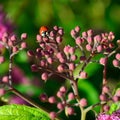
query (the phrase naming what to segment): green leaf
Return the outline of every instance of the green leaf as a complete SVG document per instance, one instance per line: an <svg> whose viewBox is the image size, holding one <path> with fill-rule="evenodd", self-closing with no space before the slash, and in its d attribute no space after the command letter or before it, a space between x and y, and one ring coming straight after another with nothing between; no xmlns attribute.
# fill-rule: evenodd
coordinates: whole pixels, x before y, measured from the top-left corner
<svg viewBox="0 0 120 120"><path fill-rule="evenodd" d="M108 113L111 114L115 111L118 111L116 110L120 109L120 102L115 102L117 103L112 103L114 104L110 105L110 109Z"/></svg>
<svg viewBox="0 0 120 120"><path fill-rule="evenodd" d="M41 109L33 108L34 107L30 107L23 105L19 105L13 104L11 105L5 105L0 107L0 120L50 120L49 115L49 113Z"/></svg>

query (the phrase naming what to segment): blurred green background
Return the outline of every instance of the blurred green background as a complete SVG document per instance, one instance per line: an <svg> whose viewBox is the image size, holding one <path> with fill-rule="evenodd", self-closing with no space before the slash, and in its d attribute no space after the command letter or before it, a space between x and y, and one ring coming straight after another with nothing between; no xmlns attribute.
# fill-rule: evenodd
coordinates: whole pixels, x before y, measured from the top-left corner
<svg viewBox="0 0 120 120"><path fill-rule="evenodd" d="M35 41L36 36L39 32L39 30L40 26L45 25L49 27L50 29L55 25L63 27L65 31L64 40L63 44L67 44L74 45L74 42L70 35L70 31L77 25L81 26L81 31L84 31L91 28L97 33L104 32L112 31L114 32L116 36L115 40L119 39L120 37L120 1L118 0L1 0L0 2L3 6L8 18L10 18L15 25L15 32L19 35L24 32L28 33L28 38L27 43L29 43L29 48L35 48L37 45ZM39 73L32 73L30 69L30 65L32 62L27 60L28 59L24 50L23 52L20 52L20 54L16 56L15 61L16 66L23 72L22 75L26 77L31 82L20 84L16 84L17 89L24 93L24 92L32 96L34 100L40 104L44 105L43 104L38 102L40 102L37 96L45 90L50 96L54 92L54 94L61 84L63 84L63 80L62 80L56 76L51 79L51 81L46 83L46 85L43 85L39 79L41 79ZM103 67L99 65L95 64L95 65L92 64L87 67L86 70L89 74L89 80L81 83L79 84L79 88L81 91L82 96L88 98L89 102L89 104L94 104L92 103L98 102L98 98L97 98L100 92L101 83L102 79L102 71ZM108 78L118 80L120 79L120 71L117 69L113 69L111 63L108 67ZM8 66L8 62L4 64L6 65L1 66L3 70L0 73L2 74L7 72L8 67L4 66ZM89 117L89 114L88 116L89 120L93 120L93 117ZM53 88L52 84L56 85ZM44 106L48 106L45 103ZM71 120L73 119L71 116Z"/></svg>

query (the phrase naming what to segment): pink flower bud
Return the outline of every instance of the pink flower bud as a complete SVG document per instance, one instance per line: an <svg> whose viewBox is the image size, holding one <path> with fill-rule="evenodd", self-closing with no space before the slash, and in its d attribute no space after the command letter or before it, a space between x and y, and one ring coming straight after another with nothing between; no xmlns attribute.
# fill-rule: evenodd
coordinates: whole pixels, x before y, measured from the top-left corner
<svg viewBox="0 0 120 120"><path fill-rule="evenodd" d="M56 38L56 42L59 43L63 42L62 41L62 37L61 36L57 36Z"/></svg>
<svg viewBox="0 0 120 120"><path fill-rule="evenodd" d="M107 100L106 95L102 94L99 96L99 97L101 101L106 101Z"/></svg>
<svg viewBox="0 0 120 120"><path fill-rule="evenodd" d="M48 78L48 74L49 73L45 72L44 73L43 72L41 76L42 80L46 81Z"/></svg>
<svg viewBox="0 0 120 120"><path fill-rule="evenodd" d="M17 52L19 50L17 46L14 46L12 49L13 52Z"/></svg>
<svg viewBox="0 0 120 120"><path fill-rule="evenodd" d="M69 46L65 46L63 50L65 54L69 54L69 52L70 46L68 45Z"/></svg>
<svg viewBox="0 0 120 120"><path fill-rule="evenodd" d="M71 35L74 39L76 35L76 31L75 30L71 30Z"/></svg>
<svg viewBox="0 0 120 120"><path fill-rule="evenodd" d="M72 70L72 72L75 68L75 64L73 63L69 63L68 67L69 65L69 70Z"/></svg>
<svg viewBox="0 0 120 120"><path fill-rule="evenodd" d="M50 115L49 113L51 120L55 120L55 119L57 116L58 115L54 112L50 112Z"/></svg>
<svg viewBox="0 0 120 120"><path fill-rule="evenodd" d="M120 61L120 53L117 53L115 57L116 57L116 59Z"/></svg>
<svg viewBox="0 0 120 120"><path fill-rule="evenodd" d="M82 36L83 38L87 38L88 37L87 32L82 32Z"/></svg>
<svg viewBox="0 0 120 120"><path fill-rule="evenodd" d="M0 88L0 96L3 96L5 94L5 90L2 88Z"/></svg>
<svg viewBox="0 0 120 120"><path fill-rule="evenodd" d="M87 100L84 98L82 98L79 102L80 106L84 107L87 106Z"/></svg>
<svg viewBox="0 0 120 120"><path fill-rule="evenodd" d="M41 97L39 97L42 102L46 102L48 99L47 95L44 93L39 96Z"/></svg>
<svg viewBox="0 0 120 120"><path fill-rule="evenodd" d="M42 36L39 35L39 33L36 37L36 40L39 42L43 41L42 40Z"/></svg>
<svg viewBox="0 0 120 120"><path fill-rule="evenodd" d="M83 42L83 40L79 37L77 37L75 41L77 45L81 45Z"/></svg>
<svg viewBox="0 0 120 120"><path fill-rule="evenodd" d="M116 67L119 67L120 66L120 62L118 60L114 59L113 61L113 65Z"/></svg>
<svg viewBox="0 0 120 120"><path fill-rule="evenodd" d="M71 55L71 57L70 57L72 61L74 61L78 58L77 57L76 55Z"/></svg>
<svg viewBox="0 0 120 120"><path fill-rule="evenodd" d="M73 115L74 113L74 109L72 107L68 107L67 110L67 114L69 115Z"/></svg>
<svg viewBox="0 0 120 120"><path fill-rule="evenodd" d="M51 103L55 103L56 102L56 98L53 96L52 96L48 98L48 102Z"/></svg>
<svg viewBox="0 0 120 120"><path fill-rule="evenodd" d="M92 28L91 30L90 28L87 32L88 36L92 36L93 32Z"/></svg>
<svg viewBox="0 0 120 120"><path fill-rule="evenodd" d="M111 106L105 105L103 107L104 112L105 112L109 111L110 107Z"/></svg>
<svg viewBox="0 0 120 120"><path fill-rule="evenodd" d="M27 51L27 55L31 57L33 57L35 55L33 51L32 50L28 50L30 51Z"/></svg>
<svg viewBox="0 0 120 120"><path fill-rule="evenodd" d="M22 40L27 38L27 33L23 33L22 32L21 37Z"/></svg>
<svg viewBox="0 0 120 120"><path fill-rule="evenodd" d="M86 45L86 50L89 51L93 50L92 49L92 46L89 44Z"/></svg>
<svg viewBox="0 0 120 120"><path fill-rule="evenodd" d="M17 39L16 35L12 35L10 38L11 41L16 41Z"/></svg>
<svg viewBox="0 0 120 120"><path fill-rule="evenodd" d="M86 72L82 71L80 74L80 78L85 79L86 79L88 75L87 74Z"/></svg>
<svg viewBox="0 0 120 120"><path fill-rule="evenodd" d="M58 26L54 26L53 29L56 31L58 31Z"/></svg>
<svg viewBox="0 0 120 120"><path fill-rule="evenodd" d="M2 82L7 83L8 83L9 80L8 76L5 76L2 78Z"/></svg>
<svg viewBox="0 0 120 120"><path fill-rule="evenodd" d="M6 59L2 56L0 56L0 64L4 62L5 60Z"/></svg>
<svg viewBox="0 0 120 120"><path fill-rule="evenodd" d="M64 94L60 91L57 92L57 97L60 98L62 98Z"/></svg>
<svg viewBox="0 0 120 120"><path fill-rule="evenodd" d="M98 45L100 46L97 46L97 52L100 52L98 53L102 52L103 48L102 45Z"/></svg>
<svg viewBox="0 0 120 120"><path fill-rule="evenodd" d="M78 26L76 26L75 29L76 32L80 32L80 27Z"/></svg>
<svg viewBox="0 0 120 120"><path fill-rule="evenodd" d="M57 105L57 108L61 110L65 108L63 107L65 107L63 103L59 102Z"/></svg>
<svg viewBox="0 0 120 120"><path fill-rule="evenodd" d="M66 93L67 89L65 86L61 86L59 90L60 92L65 93Z"/></svg>
<svg viewBox="0 0 120 120"><path fill-rule="evenodd" d="M100 62L99 60L100 64L105 65L106 63L106 58L100 58Z"/></svg>
<svg viewBox="0 0 120 120"><path fill-rule="evenodd" d="M87 41L90 45L93 41L92 37L88 37L87 40Z"/></svg>
<svg viewBox="0 0 120 120"><path fill-rule="evenodd" d="M68 99L71 100L75 99L75 96L73 92L70 92L68 95Z"/></svg>
<svg viewBox="0 0 120 120"><path fill-rule="evenodd" d="M102 90L104 93L108 93L110 89L108 88L110 87L104 86L102 89Z"/></svg>
<svg viewBox="0 0 120 120"><path fill-rule="evenodd" d="M53 59L50 57L48 57L47 60L49 64L52 64L53 63Z"/></svg>
<svg viewBox="0 0 120 120"><path fill-rule="evenodd" d="M62 36L64 33L63 29L61 27L58 31L58 33Z"/></svg>
<svg viewBox="0 0 120 120"><path fill-rule="evenodd" d="M114 102L118 102L120 99L120 97L116 96L113 96L112 99Z"/></svg>
<svg viewBox="0 0 120 120"><path fill-rule="evenodd" d="M62 73L63 71L64 73L64 66L63 65L59 65L57 68L58 72Z"/></svg>
<svg viewBox="0 0 120 120"><path fill-rule="evenodd" d="M31 67L31 68L33 72L37 72L38 70L38 68L36 64L33 64Z"/></svg>
<svg viewBox="0 0 120 120"><path fill-rule="evenodd" d="M75 48L71 47L70 46L69 50L68 50L71 55L74 54L75 50Z"/></svg>

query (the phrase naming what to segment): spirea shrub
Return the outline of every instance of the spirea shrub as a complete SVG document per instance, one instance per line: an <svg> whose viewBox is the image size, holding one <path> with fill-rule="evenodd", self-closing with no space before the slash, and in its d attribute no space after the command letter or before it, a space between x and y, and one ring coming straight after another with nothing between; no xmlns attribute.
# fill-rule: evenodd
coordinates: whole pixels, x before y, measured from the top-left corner
<svg viewBox="0 0 120 120"><path fill-rule="evenodd" d="M18 105L5 105L0 108L0 120L4 119L9 120L14 119L14 115L18 119L22 119L47 120L62 119L61 114L63 111L66 116L74 116L76 115L80 117L77 119L85 120L86 116L89 111L95 111L94 108L98 106L100 107L100 111L95 113L96 120L120 120L120 105L119 107L120 101L120 92L119 87L115 88L112 92L108 84L106 73L107 73L107 67L108 61L111 56L114 56L112 63L114 67L120 68L120 39L115 44L115 36L113 32L94 34L94 31L92 29L82 32L80 27L78 26L71 30L70 34L75 44L74 46L68 45L63 46L62 42L64 39L63 37L65 33L62 27L55 26L50 29L45 26L41 26L39 33L36 33L36 41L38 45L37 49L31 50L31 49L26 52L28 56L35 60L31 66L31 70L34 72L42 72L40 80L41 80L46 84L52 76L56 75L60 78L62 78L70 84L70 88L64 84L59 88L55 95L48 96L45 92L39 95L39 100L44 103L54 105L55 109L51 111L47 111L34 102L15 88L12 74L13 68L13 64L15 55L28 46L25 41L29 35L23 32L19 38L14 32L11 34L8 29L5 23L1 22L0 25L1 29L0 34L0 44L2 45L0 53L0 65L6 61L2 53L2 49L5 48L9 51L9 61L8 74L4 76L1 76L0 83L0 95L1 97L10 91L16 95L16 99L20 98L28 103L33 107L24 106ZM95 63L103 65L103 77L102 81L101 92L99 96L99 102L89 105L87 98L81 96L78 86L78 80L79 83L89 77L89 73L85 69L89 63ZM0 11L1 19L5 19L2 12ZM93 59L100 54L102 56L97 59ZM77 75L75 75L75 70L79 68ZM11 111L9 115L9 110ZM18 112L13 112L16 110ZM82 114L77 114L78 112ZM72 89L72 91L69 90Z"/></svg>

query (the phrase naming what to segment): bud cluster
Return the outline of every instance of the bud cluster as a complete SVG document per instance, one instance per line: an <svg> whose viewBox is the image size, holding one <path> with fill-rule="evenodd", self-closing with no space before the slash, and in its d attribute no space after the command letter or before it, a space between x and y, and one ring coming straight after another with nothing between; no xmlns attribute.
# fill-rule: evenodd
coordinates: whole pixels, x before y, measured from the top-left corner
<svg viewBox="0 0 120 120"><path fill-rule="evenodd" d="M79 106L80 105L82 107L86 107L87 105L87 100L85 98L81 98L78 104L77 105L75 101L74 103L74 101L76 97L73 92L67 92L67 88L65 86L61 86L58 91L57 90L56 96L52 96L48 97L47 94L44 93L39 96L41 97L39 97L42 102L47 102L51 104L56 104L56 106L58 110L57 112L54 111L50 112L50 115L51 119L55 119L58 115L59 114L64 110L65 110L65 114L68 116L69 115L75 115L75 111L74 108L75 106Z"/></svg>

